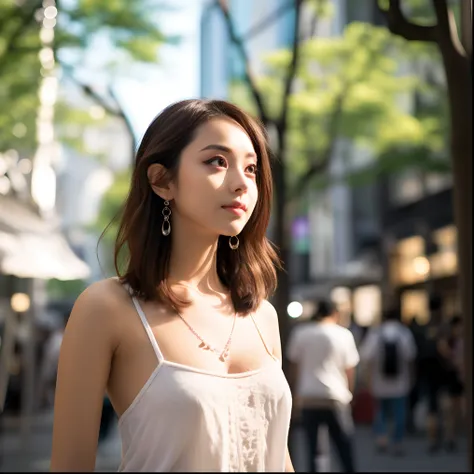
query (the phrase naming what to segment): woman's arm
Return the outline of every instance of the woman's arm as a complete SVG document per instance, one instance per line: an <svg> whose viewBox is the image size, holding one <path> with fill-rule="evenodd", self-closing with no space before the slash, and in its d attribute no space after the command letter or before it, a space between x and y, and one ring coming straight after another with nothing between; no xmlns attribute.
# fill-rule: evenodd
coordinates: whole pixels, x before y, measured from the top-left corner
<svg viewBox="0 0 474 474"><path fill-rule="evenodd" d="M268 324L268 330L270 337L271 342L272 352L275 357L281 361L282 359L282 355L281 340L279 328L278 317L277 313L274 307L266 300L262 309L265 313L265 318ZM285 472L295 472L290 456L288 447L286 448L285 467Z"/></svg>
<svg viewBox="0 0 474 474"><path fill-rule="evenodd" d="M111 317L110 306L111 295L109 280L94 284L81 294L76 302L66 327L60 353L55 397L53 439L51 463L50 471L94 471L103 398L105 393L113 354L117 342L115 326Z"/></svg>
<svg viewBox="0 0 474 474"><path fill-rule="evenodd" d="M285 471L286 472L295 472L291 459L288 448L287 448L286 452Z"/></svg>

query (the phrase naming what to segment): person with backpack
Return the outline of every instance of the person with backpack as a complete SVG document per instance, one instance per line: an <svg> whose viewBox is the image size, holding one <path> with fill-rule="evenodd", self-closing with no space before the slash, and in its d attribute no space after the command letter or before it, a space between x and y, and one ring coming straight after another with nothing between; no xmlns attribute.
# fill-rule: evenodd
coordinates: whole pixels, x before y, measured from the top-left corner
<svg viewBox="0 0 474 474"><path fill-rule="evenodd" d="M389 441L387 425L389 417L392 416L394 427L392 441L393 455L403 455L402 444L405 432L407 403L412 384L412 378L417 349L414 339L409 329L400 322L400 314L398 310L391 309L384 314L383 321L379 327L372 329L366 338L360 352L361 360L365 363L369 373L372 393L376 401L377 407L374 423L374 429L376 437L376 447L379 452L385 452L389 447Z"/></svg>

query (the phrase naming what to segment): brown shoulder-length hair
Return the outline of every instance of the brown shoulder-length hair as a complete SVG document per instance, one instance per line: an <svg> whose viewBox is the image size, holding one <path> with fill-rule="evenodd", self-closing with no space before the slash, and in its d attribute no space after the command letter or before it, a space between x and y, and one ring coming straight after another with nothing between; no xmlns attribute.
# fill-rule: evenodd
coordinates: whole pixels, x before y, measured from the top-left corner
<svg viewBox="0 0 474 474"><path fill-rule="evenodd" d="M129 193L124 206L115 246L115 267L120 280L129 284L135 294L146 300L156 300L178 311L190 304L172 291L167 280L172 246L171 236L162 235L164 200L154 193L149 182L147 171L150 165L158 163L164 166L170 179L177 177L182 150L194 139L197 128L213 118L224 117L234 120L245 130L251 140L258 158L258 170L256 180L258 191L258 200L252 216L239 236L240 244L237 250L230 249L227 237L219 236L217 252L217 272L222 282L229 290L235 310L243 315L251 312L276 289L276 266L280 266L277 254L266 237L266 230L269 222L272 197L272 178L268 143L264 128L259 122L231 103L220 100L205 100L193 99L177 102L167 107L155 118L146 131L138 150ZM121 271L119 262L125 249L125 271Z"/></svg>

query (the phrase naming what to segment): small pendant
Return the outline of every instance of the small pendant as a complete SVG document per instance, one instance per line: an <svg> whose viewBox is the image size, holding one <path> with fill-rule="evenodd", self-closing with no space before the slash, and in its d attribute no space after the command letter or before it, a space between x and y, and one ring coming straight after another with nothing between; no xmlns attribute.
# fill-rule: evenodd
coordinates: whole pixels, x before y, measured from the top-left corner
<svg viewBox="0 0 474 474"><path fill-rule="evenodd" d="M226 349L221 355L219 359L223 362L225 362L227 358L229 355L229 349Z"/></svg>
<svg viewBox="0 0 474 474"><path fill-rule="evenodd" d="M217 349L210 345L203 342L202 341L198 347L204 350L207 350L218 353L219 351Z"/></svg>

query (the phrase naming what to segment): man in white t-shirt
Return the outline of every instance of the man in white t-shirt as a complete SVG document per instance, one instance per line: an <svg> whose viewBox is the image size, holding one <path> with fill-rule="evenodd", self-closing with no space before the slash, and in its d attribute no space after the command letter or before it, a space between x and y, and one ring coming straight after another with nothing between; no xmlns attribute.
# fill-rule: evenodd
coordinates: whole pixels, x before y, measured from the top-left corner
<svg viewBox="0 0 474 474"><path fill-rule="evenodd" d="M359 362L359 356L352 332L338 324L339 315L334 305L328 301L319 302L317 311L308 323L297 326L290 336L287 348L287 358L293 365L292 369L294 389L294 403L301 411L302 424L308 440L308 457L312 472L316 472L315 460L318 443L318 430L321 425L326 425L331 439L335 445L343 468L345 472L355 472L352 448L352 439L353 425L350 405L355 378L355 368Z"/></svg>

